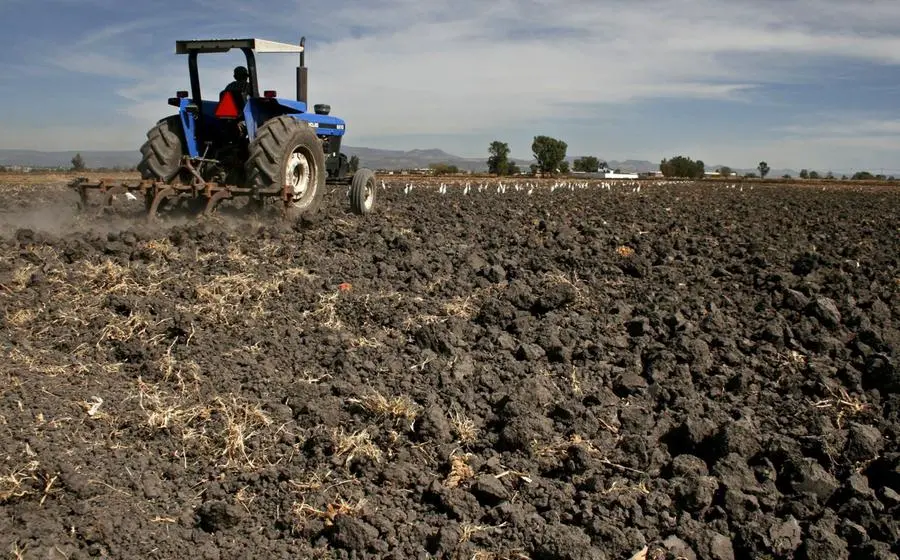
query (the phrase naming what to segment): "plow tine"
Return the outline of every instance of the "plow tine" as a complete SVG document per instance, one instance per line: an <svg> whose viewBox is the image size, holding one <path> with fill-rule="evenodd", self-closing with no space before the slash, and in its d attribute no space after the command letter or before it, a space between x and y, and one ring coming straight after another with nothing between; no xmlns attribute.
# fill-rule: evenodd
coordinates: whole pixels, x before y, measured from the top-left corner
<svg viewBox="0 0 900 560"><path fill-rule="evenodd" d="M78 184L77 187L80 199L80 210L85 211L88 206L88 200L87 187L82 184Z"/></svg>
<svg viewBox="0 0 900 560"><path fill-rule="evenodd" d="M104 202L100 209L98 213L102 215L104 213L111 208L114 198L118 195L123 194L127 192L127 188L123 185L115 185L105 190L105 195Z"/></svg>
<svg viewBox="0 0 900 560"><path fill-rule="evenodd" d="M170 186L167 186L157 191L148 212L148 217L149 221L155 221L158 210L160 205L163 201L167 200L175 194L175 190Z"/></svg>
<svg viewBox="0 0 900 560"><path fill-rule="evenodd" d="M216 207L222 200L231 198L231 193L227 190L222 189L215 192L209 197L203 212L203 216L208 216L213 213Z"/></svg>
<svg viewBox="0 0 900 560"><path fill-rule="evenodd" d="M85 211L88 207L89 203L88 194L88 177L78 177L69 182L67 186L76 190L77 190L79 197L78 209L81 211Z"/></svg>

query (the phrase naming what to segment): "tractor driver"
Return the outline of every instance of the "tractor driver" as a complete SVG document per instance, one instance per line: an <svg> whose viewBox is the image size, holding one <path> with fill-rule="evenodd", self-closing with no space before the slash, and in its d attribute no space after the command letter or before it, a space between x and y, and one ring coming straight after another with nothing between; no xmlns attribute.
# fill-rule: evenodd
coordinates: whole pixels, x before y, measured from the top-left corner
<svg viewBox="0 0 900 560"><path fill-rule="evenodd" d="M234 79L221 93L220 96L227 92L232 93L237 106L239 114L236 121L236 130L241 137L246 136L246 123L244 122L243 111L245 105L251 94L251 87L249 83L249 73L247 68L243 66L236 66L233 73Z"/></svg>
<svg viewBox="0 0 900 560"><path fill-rule="evenodd" d="M233 72L234 80L226 86L225 91L237 93L241 95L241 106L249 98L250 94L249 73L246 67L242 66L237 66Z"/></svg>

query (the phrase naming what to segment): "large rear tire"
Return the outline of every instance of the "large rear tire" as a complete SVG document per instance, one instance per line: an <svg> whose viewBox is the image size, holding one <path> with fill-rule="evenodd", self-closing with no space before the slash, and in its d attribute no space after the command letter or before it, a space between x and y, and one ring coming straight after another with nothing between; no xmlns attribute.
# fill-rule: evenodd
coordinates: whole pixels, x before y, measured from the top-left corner
<svg viewBox="0 0 900 560"><path fill-rule="evenodd" d="M376 198L376 192L375 175L373 171L369 169L363 168L356 171L353 175L349 194L351 209L354 213L360 215L370 213L373 209Z"/></svg>
<svg viewBox="0 0 900 560"><path fill-rule="evenodd" d="M289 199L284 202L290 217L304 216L315 212L321 203L326 179L325 156L322 143L308 124L288 115L271 118L258 129L256 137L249 146L249 157L245 166L248 186L254 189L256 196L279 193L286 189Z"/></svg>
<svg viewBox="0 0 900 560"><path fill-rule="evenodd" d="M181 120L177 114L162 120L147 133L147 140L141 147L142 160L137 167L143 179L166 182L167 183L177 176L181 168L181 158L186 152L182 129Z"/></svg>

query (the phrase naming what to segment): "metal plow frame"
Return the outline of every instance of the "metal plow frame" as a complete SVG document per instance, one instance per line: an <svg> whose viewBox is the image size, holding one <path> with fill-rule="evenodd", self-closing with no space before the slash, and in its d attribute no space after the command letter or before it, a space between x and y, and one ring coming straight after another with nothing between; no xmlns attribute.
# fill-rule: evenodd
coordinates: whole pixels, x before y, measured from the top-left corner
<svg viewBox="0 0 900 560"><path fill-rule="evenodd" d="M285 184L279 191L255 191L253 188L203 181L187 161L184 167L194 175L195 179L192 184L172 183L150 180L142 180L136 184L118 183L112 179L102 179L92 182L87 177L79 177L70 182L68 186L78 191L80 199L80 207L84 212L89 206L89 191L95 191L103 196L103 201L99 206L98 215L103 215L110 209L116 196L128 193L137 194L144 199L148 221L157 221L160 206L172 199L191 200L205 199L205 205L201 215L210 216L221 201L232 199L239 196L255 196L280 197L284 204L282 216L289 217L293 202L292 192L289 186Z"/></svg>

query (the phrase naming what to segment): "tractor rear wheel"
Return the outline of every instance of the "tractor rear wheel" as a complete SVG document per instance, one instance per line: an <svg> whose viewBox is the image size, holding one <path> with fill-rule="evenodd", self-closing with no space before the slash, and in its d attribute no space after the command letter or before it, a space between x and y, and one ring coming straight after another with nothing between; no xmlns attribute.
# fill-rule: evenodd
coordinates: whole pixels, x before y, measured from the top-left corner
<svg viewBox="0 0 900 560"><path fill-rule="evenodd" d="M369 169L363 168L356 171L352 177L350 190L349 194L351 209L355 214L367 214L372 211L376 197L375 173Z"/></svg>
<svg viewBox="0 0 900 560"><path fill-rule="evenodd" d="M147 133L147 140L140 149L143 158L137 167L143 179L165 182L169 182L178 175L181 168L181 159L185 151L181 121L179 115L174 115L162 120Z"/></svg>
<svg viewBox="0 0 900 560"><path fill-rule="evenodd" d="M322 144L311 127L290 115L271 118L257 130L256 136L249 146L249 157L245 166L248 186L254 189L256 195L284 193L286 210L293 216L297 217L315 212L321 201L326 179L325 156Z"/></svg>

